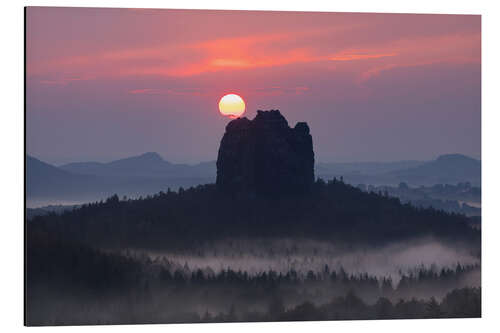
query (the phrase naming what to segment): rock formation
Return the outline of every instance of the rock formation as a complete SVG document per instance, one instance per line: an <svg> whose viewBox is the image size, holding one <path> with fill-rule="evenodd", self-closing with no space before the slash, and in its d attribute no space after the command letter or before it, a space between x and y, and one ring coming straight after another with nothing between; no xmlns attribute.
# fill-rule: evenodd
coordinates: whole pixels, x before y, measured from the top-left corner
<svg viewBox="0 0 500 333"><path fill-rule="evenodd" d="M314 181L314 155L311 137L307 123L299 121L294 128L290 128L287 121L278 110L262 111L258 110L256 116L252 121L245 117L232 120L227 126L219 148L217 163L217 187L223 191L232 193L239 192L259 194L300 193L308 190Z"/></svg>

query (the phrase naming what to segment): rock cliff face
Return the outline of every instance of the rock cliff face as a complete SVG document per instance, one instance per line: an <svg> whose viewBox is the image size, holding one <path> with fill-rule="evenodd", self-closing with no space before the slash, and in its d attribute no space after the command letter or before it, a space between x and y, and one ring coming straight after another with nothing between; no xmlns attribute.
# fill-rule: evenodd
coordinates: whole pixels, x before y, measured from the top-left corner
<svg viewBox="0 0 500 333"><path fill-rule="evenodd" d="M219 148L217 163L217 187L226 192L241 192L259 194L300 193L308 190L314 181L314 155L311 137L307 123L299 121L294 128L290 128L287 121L278 110L262 111L258 110L256 116L252 121L245 117L233 120L227 126Z"/></svg>

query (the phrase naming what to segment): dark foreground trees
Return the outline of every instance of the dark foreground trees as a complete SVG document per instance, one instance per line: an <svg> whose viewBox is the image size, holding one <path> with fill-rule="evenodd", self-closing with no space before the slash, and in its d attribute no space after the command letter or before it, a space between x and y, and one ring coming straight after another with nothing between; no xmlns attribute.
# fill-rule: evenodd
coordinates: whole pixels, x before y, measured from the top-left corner
<svg viewBox="0 0 500 333"><path fill-rule="evenodd" d="M480 231L469 228L469 221L464 215L452 214L430 208L424 209L401 203L398 199L371 192L367 193L337 180L326 182L319 179L309 193L298 195L286 194L263 197L247 195L227 195L219 192L214 185L203 185L185 190L161 192L153 196L137 200L121 200L116 196L99 203L89 204L69 212L39 216L28 222L28 229L41 230L96 247L110 248L188 249L205 242L220 239L263 237L297 237L342 242L352 244L384 244L395 241L402 241L416 237L433 236L445 241L460 242L473 246L479 251Z"/></svg>
<svg viewBox="0 0 500 333"><path fill-rule="evenodd" d="M381 279L365 274L349 274L342 270L325 269L319 272L295 272L279 273L271 270L255 274L227 269L216 272L184 267L174 269L160 261L153 261L147 257L130 256L98 250L50 237L46 234L30 233L27 251L27 325L107 324L193 322L323 320L412 318L477 317L481 314L480 289L464 287L463 281L480 270L479 266L457 266L453 269L436 270L423 268L402 276L400 282L394 283L389 279ZM428 295L443 295L436 299Z"/></svg>
<svg viewBox="0 0 500 333"><path fill-rule="evenodd" d="M341 269L336 271L326 268L320 272L277 272L270 270L254 274L226 269L216 273L212 270L190 270L188 266L173 270L163 263L124 254L129 249L165 250L183 252L217 240L275 238L289 238L344 243L353 248L358 245L375 246L427 236L467 248L480 257L480 232L469 227L467 217L431 209L416 208L380 194L363 192L339 181L317 181L308 194L259 197L245 195L229 196L219 193L212 184L175 192L169 191L138 200L120 200L116 195L103 202L85 205L73 211L36 217L26 223L26 322L30 325L105 324L234 321L370 319L386 318L476 317L480 315L480 289L463 288L466 274L479 272L479 266L463 267L440 271L423 269L415 274L404 275L398 284L366 274L350 275Z"/></svg>

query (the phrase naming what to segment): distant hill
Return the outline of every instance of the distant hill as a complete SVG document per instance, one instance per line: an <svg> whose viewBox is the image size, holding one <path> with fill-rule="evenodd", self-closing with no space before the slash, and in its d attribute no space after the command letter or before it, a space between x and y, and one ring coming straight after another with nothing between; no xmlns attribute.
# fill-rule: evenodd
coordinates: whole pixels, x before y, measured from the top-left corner
<svg viewBox="0 0 500 333"><path fill-rule="evenodd" d="M476 185L480 185L481 179L481 161L459 154L440 155L436 160L415 167L402 170L397 170L392 172L393 176L401 180L411 184L436 184L438 183L449 184L461 182L469 182Z"/></svg>
<svg viewBox="0 0 500 333"><path fill-rule="evenodd" d="M151 194L171 188L175 190L180 187L185 187L214 182L215 178L215 162L206 162L195 165L173 164L164 160L156 153L147 153L140 155L107 163L91 162L72 163L57 167L39 160L31 156L27 156L27 207L39 207L54 204L69 205L101 200L114 194L122 196L137 197Z"/></svg>
<svg viewBox="0 0 500 333"><path fill-rule="evenodd" d="M327 175L331 174L338 175L357 174L372 175L390 172L393 171L410 168L419 166L426 163L425 161L418 161L410 160L408 161L382 162L356 162L334 163L317 163L315 169L317 175Z"/></svg>
<svg viewBox="0 0 500 333"><path fill-rule="evenodd" d="M36 158L28 155L26 159L27 173L27 178L29 183L34 182L42 178L53 180L61 178L71 177L70 173L64 171L58 168L47 163L43 162Z"/></svg>
<svg viewBox="0 0 500 333"><path fill-rule="evenodd" d="M353 184L390 185L397 185L401 182L405 182L413 186L441 184L457 184L463 182L469 182L475 186L481 186L481 161L459 154L440 155L436 160L426 161L376 162L344 163L316 164L316 176L326 179L343 177L346 182Z"/></svg>
<svg viewBox="0 0 500 333"><path fill-rule="evenodd" d="M76 175L51 165L31 156L27 156L26 163L26 188L28 197L41 197L39 196L50 197L57 196L62 197L67 196L71 192L73 188L78 188L83 191L89 184L93 182L93 177L90 176Z"/></svg>
<svg viewBox="0 0 500 333"><path fill-rule="evenodd" d="M164 178L169 177L203 177L201 176L212 177L215 173L215 162L210 162L202 163L193 166L185 164L173 164L163 159L158 153L153 152L149 152L141 155L118 160L107 163L89 162L71 163L60 166L60 169L74 173L110 177L145 177L149 178L154 177Z"/></svg>

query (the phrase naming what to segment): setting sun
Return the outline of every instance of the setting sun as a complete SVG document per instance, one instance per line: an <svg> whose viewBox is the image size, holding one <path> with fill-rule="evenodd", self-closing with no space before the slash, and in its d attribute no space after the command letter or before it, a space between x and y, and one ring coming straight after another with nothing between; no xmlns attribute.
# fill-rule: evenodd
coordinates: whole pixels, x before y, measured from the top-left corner
<svg viewBox="0 0 500 333"><path fill-rule="evenodd" d="M237 118L241 116L245 111L245 103L242 98L238 95L234 94L227 94L221 98L219 104L219 108L220 112L223 116L227 116L231 118Z"/></svg>

